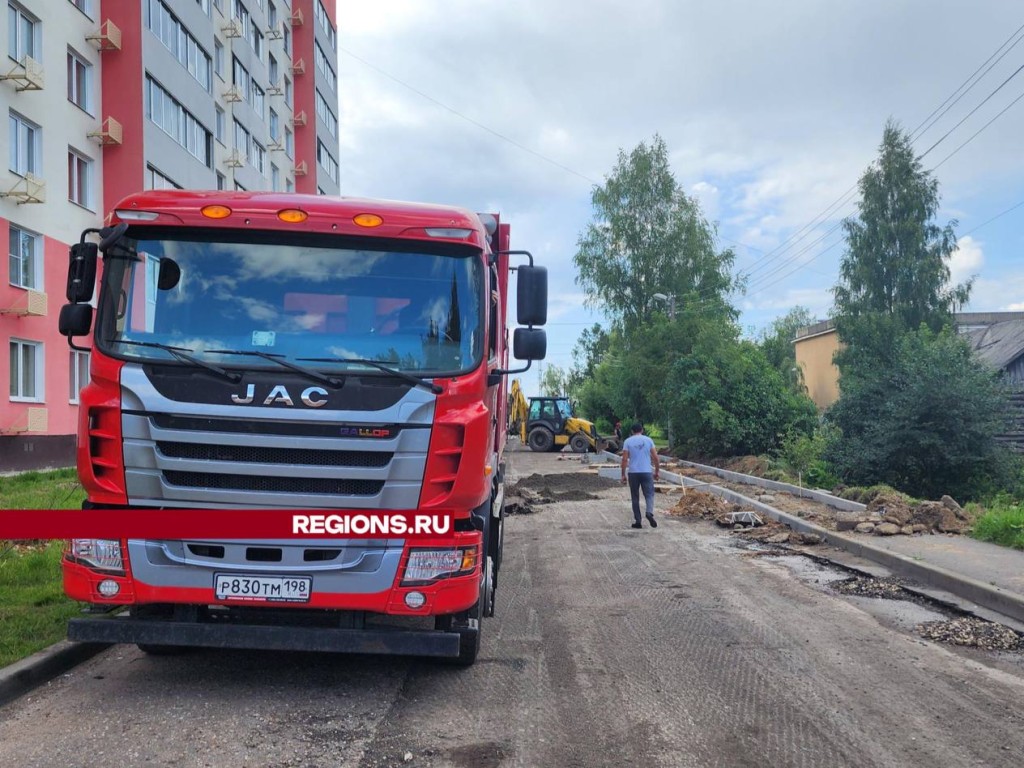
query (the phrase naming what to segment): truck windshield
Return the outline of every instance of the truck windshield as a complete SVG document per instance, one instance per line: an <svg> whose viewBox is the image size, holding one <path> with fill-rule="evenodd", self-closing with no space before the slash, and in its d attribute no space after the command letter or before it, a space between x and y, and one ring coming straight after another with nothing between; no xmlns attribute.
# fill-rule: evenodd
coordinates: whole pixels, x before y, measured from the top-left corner
<svg viewBox="0 0 1024 768"><path fill-rule="evenodd" d="M241 351L263 352L288 360L323 360L317 367L338 375L345 368L325 362L339 358L377 361L395 369L433 375L451 375L475 368L482 359L483 319L483 263L476 248L443 244L340 240L336 238L273 233L202 233L138 227L130 231L104 263L104 288L97 333L98 347L119 358L181 364L181 360L158 345L170 345L227 368L275 368L274 362L258 355L239 355ZM377 369L365 364L359 372L374 374Z"/></svg>

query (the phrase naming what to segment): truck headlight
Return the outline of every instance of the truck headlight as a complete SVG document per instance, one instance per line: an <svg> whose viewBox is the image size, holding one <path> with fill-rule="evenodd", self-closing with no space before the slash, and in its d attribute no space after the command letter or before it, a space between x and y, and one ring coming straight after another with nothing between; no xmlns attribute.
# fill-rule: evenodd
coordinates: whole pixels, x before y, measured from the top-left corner
<svg viewBox="0 0 1024 768"><path fill-rule="evenodd" d="M71 539L70 552L73 559L97 569L123 572L124 568L120 540L86 539Z"/></svg>
<svg viewBox="0 0 1024 768"><path fill-rule="evenodd" d="M468 575L474 571L477 563L477 546L473 546L445 549L411 549L402 580L402 586L429 584L441 578Z"/></svg>

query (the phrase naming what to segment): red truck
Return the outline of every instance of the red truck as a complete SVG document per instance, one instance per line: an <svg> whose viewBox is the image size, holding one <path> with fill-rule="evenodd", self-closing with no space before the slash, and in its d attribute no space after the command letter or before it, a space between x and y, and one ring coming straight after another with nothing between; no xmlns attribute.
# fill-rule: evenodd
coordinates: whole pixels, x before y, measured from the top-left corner
<svg viewBox="0 0 1024 768"><path fill-rule="evenodd" d="M507 351L506 311L511 255L527 255L529 263L518 266L514 355L528 365L546 352L547 274L526 251L509 251L509 227L494 216L446 206L288 194L174 191L133 194L116 206L102 230L87 230L71 249L66 304L60 314L60 331L79 350L78 336L91 338L91 383L81 392L77 462L89 509L223 509L297 509L381 515L393 512L439 515L451 522L444 533L412 537L255 540L241 529L233 540L72 539L63 561L65 591L100 614L70 621L70 640L137 643L146 652L163 653L194 646L427 655L471 665L479 652L481 619L493 614L502 548Z"/></svg>

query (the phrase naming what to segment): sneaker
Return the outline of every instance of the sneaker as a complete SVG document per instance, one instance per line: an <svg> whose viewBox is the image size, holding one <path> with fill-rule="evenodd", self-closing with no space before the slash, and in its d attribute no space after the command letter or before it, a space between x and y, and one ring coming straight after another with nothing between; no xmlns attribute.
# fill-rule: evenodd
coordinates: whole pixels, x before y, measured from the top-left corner
<svg viewBox="0 0 1024 768"><path fill-rule="evenodd" d="M636 522L631 525L631 528L636 529L640 529L642 528L642 524L640 522Z"/></svg>
<svg viewBox="0 0 1024 768"><path fill-rule="evenodd" d="M659 525L653 516L650 516L646 519L648 519L649 523L652 528L655 528Z"/></svg>

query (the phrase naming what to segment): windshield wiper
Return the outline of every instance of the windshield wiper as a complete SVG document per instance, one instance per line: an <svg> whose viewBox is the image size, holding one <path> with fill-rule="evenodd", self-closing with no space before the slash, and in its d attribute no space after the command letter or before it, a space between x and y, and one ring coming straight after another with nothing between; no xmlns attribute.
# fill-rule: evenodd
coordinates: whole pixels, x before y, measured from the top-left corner
<svg viewBox="0 0 1024 768"><path fill-rule="evenodd" d="M356 364L369 366L393 376L404 380L414 385L425 389L436 395L444 392L441 386L425 379L388 366L373 360L349 358L299 358L305 362L333 362L345 364Z"/></svg>
<svg viewBox="0 0 1024 768"><path fill-rule="evenodd" d="M200 359L190 354L194 350L182 348L156 342L139 341L123 339L108 340L108 343L115 343L161 349L167 352L177 359L208 370L234 383L238 383L243 378L240 374L232 372L213 364Z"/></svg>
<svg viewBox="0 0 1024 768"><path fill-rule="evenodd" d="M335 389L341 389L344 385L344 380L333 378L306 367L300 366L285 359L283 355L277 355L260 351L238 350L208 350L208 352L218 354L236 355L257 357L268 360L302 375L307 378Z"/></svg>

